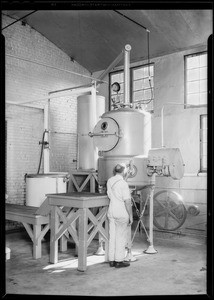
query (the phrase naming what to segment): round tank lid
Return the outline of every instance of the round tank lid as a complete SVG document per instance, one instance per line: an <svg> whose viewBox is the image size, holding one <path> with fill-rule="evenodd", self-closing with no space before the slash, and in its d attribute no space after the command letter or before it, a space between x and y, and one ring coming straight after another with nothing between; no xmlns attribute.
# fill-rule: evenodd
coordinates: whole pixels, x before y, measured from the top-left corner
<svg viewBox="0 0 214 300"><path fill-rule="evenodd" d="M119 127L117 123L114 119L110 118L102 118L97 124L94 129L94 138L93 136L95 146L97 147L99 151L109 151L115 147L119 140Z"/></svg>

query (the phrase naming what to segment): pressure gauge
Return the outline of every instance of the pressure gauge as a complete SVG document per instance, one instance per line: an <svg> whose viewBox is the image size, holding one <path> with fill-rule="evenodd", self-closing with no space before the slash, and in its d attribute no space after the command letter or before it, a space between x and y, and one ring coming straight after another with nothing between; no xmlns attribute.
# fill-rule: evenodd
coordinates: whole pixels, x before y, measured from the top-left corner
<svg viewBox="0 0 214 300"><path fill-rule="evenodd" d="M120 90L120 84L118 82L114 82L111 86L112 91L116 92L117 94Z"/></svg>

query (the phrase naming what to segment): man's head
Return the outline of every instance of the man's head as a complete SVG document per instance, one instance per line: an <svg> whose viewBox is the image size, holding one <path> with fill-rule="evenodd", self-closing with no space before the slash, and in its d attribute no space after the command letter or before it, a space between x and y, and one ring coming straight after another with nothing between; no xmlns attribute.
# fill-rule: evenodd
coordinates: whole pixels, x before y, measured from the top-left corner
<svg viewBox="0 0 214 300"><path fill-rule="evenodd" d="M125 163L119 163L121 164L117 164L114 169L114 174L120 174L124 177L126 176L127 172L128 172L127 167Z"/></svg>

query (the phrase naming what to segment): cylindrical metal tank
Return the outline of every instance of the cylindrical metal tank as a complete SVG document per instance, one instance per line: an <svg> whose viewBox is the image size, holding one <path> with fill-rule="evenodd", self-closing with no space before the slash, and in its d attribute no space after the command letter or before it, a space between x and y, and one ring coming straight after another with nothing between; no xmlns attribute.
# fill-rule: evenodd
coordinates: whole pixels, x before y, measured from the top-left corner
<svg viewBox="0 0 214 300"><path fill-rule="evenodd" d="M98 161L98 183L101 185L105 185L107 180L113 175L113 170L116 164L121 163L130 164L131 161L133 168L133 172L127 181L130 186L134 186L138 189L145 185L148 185L154 182L154 177L149 176L147 175L148 153L151 148L151 114L145 111L128 108L123 108L115 110L103 114L101 119L94 128L93 135L94 142L99 150L100 157Z"/></svg>
<svg viewBox="0 0 214 300"><path fill-rule="evenodd" d="M27 174L26 177L26 205L28 206L32 206L39 207L44 201L46 197L45 194L66 193L67 189L68 173L64 172L57 173L53 172L54 173L40 174Z"/></svg>
<svg viewBox="0 0 214 300"><path fill-rule="evenodd" d="M144 186L147 185L154 184L154 176L148 176L147 171L148 158L144 156L140 156L129 157L123 156L105 157L99 158L98 165L98 179L99 185L105 185L107 180L112 176L113 176L113 172L114 168L117 164L124 163L128 166L131 162L132 167L132 171L129 176L127 181L129 185L135 187L136 189L140 189Z"/></svg>
<svg viewBox="0 0 214 300"><path fill-rule="evenodd" d="M93 140L89 137L88 133L93 131L93 129L96 124L101 116L105 111L105 97L98 95L97 94L96 98L91 95L84 95L77 97L77 122L78 144L78 162L77 169L85 169L83 170L97 169L98 151L94 146Z"/></svg>
<svg viewBox="0 0 214 300"><path fill-rule="evenodd" d="M130 156L143 155L147 156L148 152L151 148L151 114L147 112L134 109L126 108L122 108L120 109L111 111L103 114L101 120L97 124L94 129L94 144L98 147L99 151L103 151L103 157L116 156Z"/></svg>

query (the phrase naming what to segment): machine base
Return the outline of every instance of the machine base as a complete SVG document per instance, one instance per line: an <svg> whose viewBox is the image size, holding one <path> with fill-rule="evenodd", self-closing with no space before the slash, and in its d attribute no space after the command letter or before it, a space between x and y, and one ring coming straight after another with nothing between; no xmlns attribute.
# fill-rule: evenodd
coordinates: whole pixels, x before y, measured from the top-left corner
<svg viewBox="0 0 214 300"><path fill-rule="evenodd" d="M153 245L150 245L147 250L144 251L144 253L149 254L156 254L158 251L154 249Z"/></svg>

